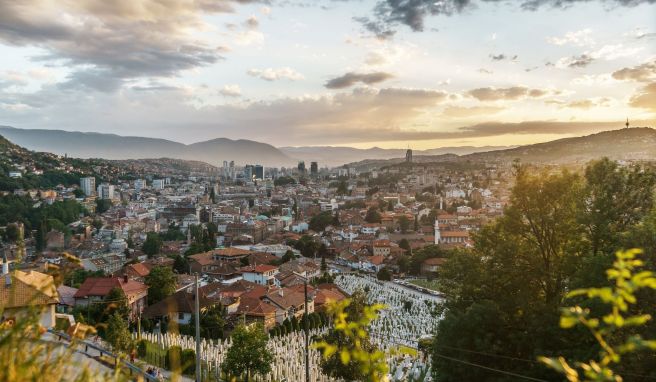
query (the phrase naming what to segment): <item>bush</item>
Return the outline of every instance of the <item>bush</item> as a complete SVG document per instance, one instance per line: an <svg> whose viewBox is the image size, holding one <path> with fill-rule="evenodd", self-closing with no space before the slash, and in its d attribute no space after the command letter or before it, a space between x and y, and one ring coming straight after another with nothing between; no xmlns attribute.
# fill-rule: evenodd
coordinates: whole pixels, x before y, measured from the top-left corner
<svg viewBox="0 0 656 382"><path fill-rule="evenodd" d="M196 356L195 351L190 349L186 349L182 351L182 359L181 366L183 374L191 375L195 375Z"/></svg>
<svg viewBox="0 0 656 382"><path fill-rule="evenodd" d="M140 358L144 358L146 356L147 352L147 345L146 340L141 340L137 342L136 350L137 348L137 354Z"/></svg>

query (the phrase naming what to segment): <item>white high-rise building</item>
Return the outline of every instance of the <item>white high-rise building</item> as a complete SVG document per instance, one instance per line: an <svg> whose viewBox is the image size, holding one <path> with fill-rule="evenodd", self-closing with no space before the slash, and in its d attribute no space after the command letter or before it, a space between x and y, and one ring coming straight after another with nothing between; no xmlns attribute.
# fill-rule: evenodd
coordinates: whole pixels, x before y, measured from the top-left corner
<svg viewBox="0 0 656 382"><path fill-rule="evenodd" d="M161 190L164 189L165 184L165 180L161 179L156 179L154 180L153 181L153 189L157 190Z"/></svg>
<svg viewBox="0 0 656 382"><path fill-rule="evenodd" d="M97 190L97 194L99 198L104 199L114 199L114 185L107 184L103 183L98 186Z"/></svg>
<svg viewBox="0 0 656 382"><path fill-rule="evenodd" d="M86 196L90 196L94 194L96 187L96 182L95 177L85 177L80 179L80 187Z"/></svg>
<svg viewBox="0 0 656 382"><path fill-rule="evenodd" d="M137 179L134 181L134 185L135 191L139 192L143 189L147 187L147 185L146 180L142 179Z"/></svg>

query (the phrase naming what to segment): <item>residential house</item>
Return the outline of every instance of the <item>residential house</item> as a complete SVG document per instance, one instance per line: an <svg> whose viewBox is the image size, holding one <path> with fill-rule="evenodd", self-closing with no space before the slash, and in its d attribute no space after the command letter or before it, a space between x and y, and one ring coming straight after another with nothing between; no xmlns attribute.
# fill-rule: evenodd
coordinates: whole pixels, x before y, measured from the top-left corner
<svg viewBox="0 0 656 382"><path fill-rule="evenodd" d="M121 278L117 277L106 277L102 278L87 278L82 284L74 296L76 306L86 306L89 304L102 303L113 288L118 288L122 289L127 298L131 312L129 318L134 319L143 312L147 304L147 295L148 287L144 284L135 280L131 280L126 277Z"/></svg>

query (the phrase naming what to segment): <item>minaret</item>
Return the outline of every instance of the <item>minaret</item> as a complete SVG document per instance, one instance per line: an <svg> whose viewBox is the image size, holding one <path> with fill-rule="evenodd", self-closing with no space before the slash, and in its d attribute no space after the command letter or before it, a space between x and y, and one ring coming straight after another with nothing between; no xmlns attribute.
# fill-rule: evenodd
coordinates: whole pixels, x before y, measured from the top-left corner
<svg viewBox="0 0 656 382"><path fill-rule="evenodd" d="M2 274L5 275L9 274L9 261L5 252L3 255L2 262Z"/></svg>
<svg viewBox="0 0 656 382"><path fill-rule="evenodd" d="M628 130L629 127L629 122L628 117L627 117L625 125Z"/></svg>
<svg viewBox="0 0 656 382"><path fill-rule="evenodd" d="M434 227L434 237L435 235L434 243L435 245L440 244L441 238L440 230L438 220L435 220Z"/></svg>

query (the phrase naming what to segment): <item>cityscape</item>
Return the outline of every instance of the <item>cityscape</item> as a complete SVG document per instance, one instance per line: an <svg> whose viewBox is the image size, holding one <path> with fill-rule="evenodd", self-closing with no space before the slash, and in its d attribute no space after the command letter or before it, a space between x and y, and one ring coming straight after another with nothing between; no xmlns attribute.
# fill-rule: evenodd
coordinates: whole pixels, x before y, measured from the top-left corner
<svg viewBox="0 0 656 382"><path fill-rule="evenodd" d="M8 59L0 67L0 381L216 381L305 382L650 381L656 379L656 5L653 0L407 1L102 1L26 2L0 2L0 49Z"/></svg>

